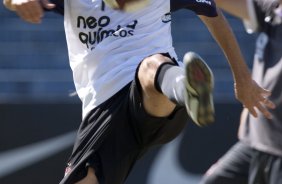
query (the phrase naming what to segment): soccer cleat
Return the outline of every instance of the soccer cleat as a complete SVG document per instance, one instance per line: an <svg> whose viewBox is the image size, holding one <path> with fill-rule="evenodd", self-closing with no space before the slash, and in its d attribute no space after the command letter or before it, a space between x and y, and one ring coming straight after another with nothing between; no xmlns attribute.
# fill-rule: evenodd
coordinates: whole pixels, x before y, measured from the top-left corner
<svg viewBox="0 0 282 184"><path fill-rule="evenodd" d="M201 57L197 54L193 52L189 52L185 54L183 61L185 66L186 78L185 87L186 85L185 98L185 103L186 109L189 115L196 125L200 126L206 126L214 121L214 108L212 92L213 92L214 82L213 75L210 69Z"/></svg>

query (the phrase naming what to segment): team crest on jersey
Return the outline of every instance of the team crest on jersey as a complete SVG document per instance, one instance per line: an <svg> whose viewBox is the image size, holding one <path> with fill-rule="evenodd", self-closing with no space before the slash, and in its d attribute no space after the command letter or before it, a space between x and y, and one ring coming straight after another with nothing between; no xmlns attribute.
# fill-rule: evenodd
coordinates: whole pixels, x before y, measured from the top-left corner
<svg viewBox="0 0 282 184"><path fill-rule="evenodd" d="M110 17L106 16L96 17L91 16L87 17L82 16L78 16L77 19L77 27L79 30L78 37L81 43L85 45L88 49L93 50L97 44L101 42L106 38L110 36L119 37L127 37L132 36L134 35L134 31L138 23L137 19L133 21L129 24L125 26L121 26L119 25L114 29L112 29L108 28L109 25L111 21Z"/></svg>

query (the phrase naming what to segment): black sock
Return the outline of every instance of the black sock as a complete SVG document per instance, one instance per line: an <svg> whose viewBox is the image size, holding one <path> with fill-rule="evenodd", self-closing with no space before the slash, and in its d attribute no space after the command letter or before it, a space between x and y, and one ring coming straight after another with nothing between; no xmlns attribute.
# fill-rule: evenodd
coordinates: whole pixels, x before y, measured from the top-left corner
<svg viewBox="0 0 282 184"><path fill-rule="evenodd" d="M185 98L183 94L185 87L184 82L185 78L185 74L184 69L178 66L173 63L163 63L158 69L156 74L155 81L155 86L157 90L166 96L173 102L177 104L182 106L185 105Z"/></svg>

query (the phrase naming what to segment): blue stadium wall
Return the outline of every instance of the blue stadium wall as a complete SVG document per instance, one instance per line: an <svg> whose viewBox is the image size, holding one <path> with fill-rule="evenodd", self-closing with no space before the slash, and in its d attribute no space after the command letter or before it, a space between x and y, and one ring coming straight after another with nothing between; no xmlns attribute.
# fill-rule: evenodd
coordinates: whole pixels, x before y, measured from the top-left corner
<svg viewBox="0 0 282 184"><path fill-rule="evenodd" d="M41 25L30 25L19 20L15 14L6 10L0 5L0 22L1 26L0 35L0 184L13 184L17 183L32 184L47 184L58 183L63 176L65 164L71 151L75 135L75 131L78 127L81 120L81 105L75 94L67 54L62 17L49 13L45 17ZM225 58L205 27L193 13L186 11L179 11L173 15L173 36L175 43L175 47L180 59L188 49L199 53L208 63L214 72L215 78L215 96L216 122L211 126L204 128L197 127L191 121L187 121L187 126L183 132L177 139L165 146L153 148L137 163L125 184L169 184L173 183L182 184L196 184L206 169L220 157L236 140L237 131L241 107L234 98L232 77ZM246 59L251 67L254 38L246 34L240 21L228 16L230 22L239 41Z"/></svg>

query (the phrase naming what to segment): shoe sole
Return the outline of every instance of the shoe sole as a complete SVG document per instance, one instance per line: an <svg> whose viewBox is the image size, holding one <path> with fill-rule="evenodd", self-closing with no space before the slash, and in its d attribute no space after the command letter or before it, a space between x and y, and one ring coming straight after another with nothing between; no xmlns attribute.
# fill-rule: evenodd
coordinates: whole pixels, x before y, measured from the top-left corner
<svg viewBox="0 0 282 184"><path fill-rule="evenodd" d="M186 85L187 93L185 101L186 108L190 116L195 123L199 126L206 126L214 121L214 107L212 94L214 85L213 76L211 70L205 63L200 56L192 52L187 52L184 57L184 62L186 74Z"/></svg>

